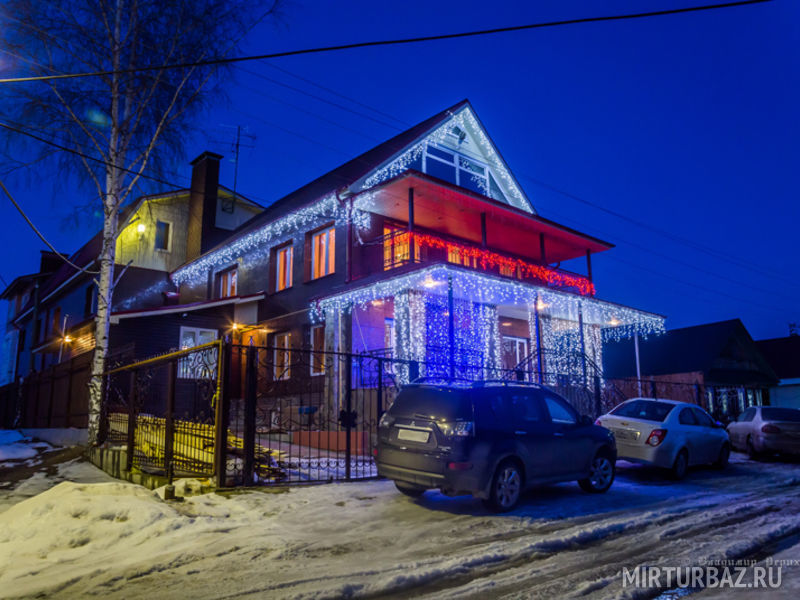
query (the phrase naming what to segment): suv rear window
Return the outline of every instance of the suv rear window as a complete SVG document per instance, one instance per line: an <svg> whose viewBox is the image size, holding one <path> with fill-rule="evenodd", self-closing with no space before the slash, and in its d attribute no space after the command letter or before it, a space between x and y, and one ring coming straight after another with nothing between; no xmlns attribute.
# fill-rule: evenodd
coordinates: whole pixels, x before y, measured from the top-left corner
<svg viewBox="0 0 800 600"><path fill-rule="evenodd" d="M800 422L800 410L785 408L765 408L767 407L761 409L761 413L762 421Z"/></svg>
<svg viewBox="0 0 800 600"><path fill-rule="evenodd" d="M404 389L399 393L389 411L395 417L442 419L449 421L458 420L473 420L473 409L468 390L416 386L412 386Z"/></svg>
<svg viewBox="0 0 800 600"><path fill-rule="evenodd" d="M675 406L674 404L662 402L643 400L634 400L620 405L611 412L614 416L640 419L655 422L663 422Z"/></svg>

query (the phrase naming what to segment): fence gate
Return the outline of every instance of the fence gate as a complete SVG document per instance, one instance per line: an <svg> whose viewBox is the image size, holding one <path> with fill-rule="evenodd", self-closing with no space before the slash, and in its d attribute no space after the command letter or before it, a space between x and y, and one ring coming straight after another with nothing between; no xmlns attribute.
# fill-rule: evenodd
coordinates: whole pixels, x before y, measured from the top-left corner
<svg viewBox="0 0 800 600"><path fill-rule="evenodd" d="M350 480L377 477L373 452L376 446L378 421L384 410L390 406L397 392L393 361L382 357L268 347L231 345L226 361L230 375L226 395L229 399L227 475L227 485L260 485Z"/></svg>
<svg viewBox="0 0 800 600"><path fill-rule="evenodd" d="M127 447L127 469L137 468L145 472L167 476L192 476L211 477L215 475L218 458L215 453L217 442L216 413L220 407L222 378L220 358L222 343L219 341L114 368L106 372L104 409L107 443Z"/></svg>

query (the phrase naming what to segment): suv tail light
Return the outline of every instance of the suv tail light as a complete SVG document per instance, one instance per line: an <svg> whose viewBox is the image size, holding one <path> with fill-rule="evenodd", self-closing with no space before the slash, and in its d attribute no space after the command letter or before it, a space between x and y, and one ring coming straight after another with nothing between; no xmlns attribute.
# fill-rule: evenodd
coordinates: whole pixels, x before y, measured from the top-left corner
<svg viewBox="0 0 800 600"><path fill-rule="evenodd" d="M595 425L600 426L602 426L602 422L601 419L598 418L595 422Z"/></svg>
<svg viewBox="0 0 800 600"><path fill-rule="evenodd" d="M457 421L455 422L445 422L440 424L440 428L445 435L455 437L466 437L474 435L474 421Z"/></svg>
<svg viewBox="0 0 800 600"><path fill-rule="evenodd" d="M663 441L667 433L667 429L653 429L649 435L647 441L646 439L646 444L654 447L660 445Z"/></svg>
<svg viewBox="0 0 800 600"><path fill-rule="evenodd" d="M775 425L771 424L766 424L762 426L761 431L764 433L773 434L777 434L781 432L781 429Z"/></svg>

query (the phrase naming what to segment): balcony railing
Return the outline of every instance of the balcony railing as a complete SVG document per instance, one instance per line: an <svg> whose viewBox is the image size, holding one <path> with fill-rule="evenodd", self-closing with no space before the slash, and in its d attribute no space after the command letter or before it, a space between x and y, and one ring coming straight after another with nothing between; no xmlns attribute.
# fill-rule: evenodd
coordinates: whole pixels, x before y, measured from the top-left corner
<svg viewBox="0 0 800 600"><path fill-rule="evenodd" d="M584 295L595 295L594 284L585 276L545 265L519 257L439 234L433 234L423 230L410 231L399 229L368 241L354 248L352 278L359 279L378 273L413 269L415 265L442 263L454 264L471 269L539 285L571 291Z"/></svg>

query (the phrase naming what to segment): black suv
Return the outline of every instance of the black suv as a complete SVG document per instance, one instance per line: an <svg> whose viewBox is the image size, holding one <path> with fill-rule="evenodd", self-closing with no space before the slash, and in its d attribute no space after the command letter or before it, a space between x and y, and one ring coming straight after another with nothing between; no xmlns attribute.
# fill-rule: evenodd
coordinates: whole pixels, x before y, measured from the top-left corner
<svg viewBox="0 0 800 600"><path fill-rule="evenodd" d="M511 510L517 503L523 490L531 485L577 480L584 491L598 493L608 490L615 476L616 447L613 436L607 429L594 425L590 418L581 415L562 397L542 386L503 381L458 385L452 382L438 383L413 383L402 388L391 408L380 419L377 465L379 475L393 480L400 491L410 496L418 496L428 489L437 488L447 495L470 494L482 498L489 508L498 511Z"/></svg>

